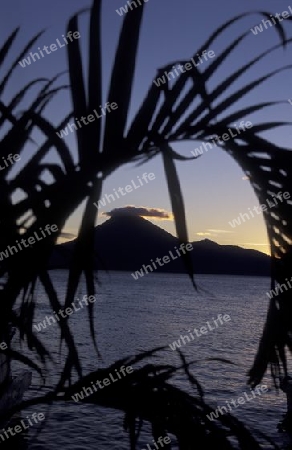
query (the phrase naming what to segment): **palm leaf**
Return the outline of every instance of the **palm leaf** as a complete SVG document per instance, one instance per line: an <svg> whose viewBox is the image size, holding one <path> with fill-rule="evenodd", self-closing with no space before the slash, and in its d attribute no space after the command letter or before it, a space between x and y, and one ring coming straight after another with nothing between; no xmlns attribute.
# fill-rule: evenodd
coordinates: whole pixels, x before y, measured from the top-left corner
<svg viewBox="0 0 292 450"><path fill-rule="evenodd" d="M185 210L183 196L181 190L179 178L173 160L171 153L171 149L169 146L165 146L162 153L164 165L172 207L173 212L175 220L176 229L179 240L183 243L188 243L188 236L186 222ZM193 271L192 260L189 252L184 253L186 254L182 254L183 259L186 265L187 271L194 286L196 287L195 283L193 279Z"/></svg>
<svg viewBox="0 0 292 450"><path fill-rule="evenodd" d="M115 57L115 61L112 73L108 98L109 103L115 102L118 106L117 110L107 116L106 122L104 146L109 154L115 154L123 142L131 95L134 73L140 30L144 7L144 3L138 8L131 12L133 13L127 15L124 21ZM111 133L114 126L115 133Z"/></svg>

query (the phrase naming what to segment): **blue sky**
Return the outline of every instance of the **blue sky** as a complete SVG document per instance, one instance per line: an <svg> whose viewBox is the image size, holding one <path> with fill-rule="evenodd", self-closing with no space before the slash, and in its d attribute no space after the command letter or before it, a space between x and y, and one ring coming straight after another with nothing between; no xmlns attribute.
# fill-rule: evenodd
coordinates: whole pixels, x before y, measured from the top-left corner
<svg viewBox="0 0 292 450"><path fill-rule="evenodd" d="M178 163L186 206L190 240L208 238L223 244L235 244L268 252L267 238L262 214L233 229L228 222L259 204L241 169L222 149L215 147L196 160ZM218 3L213 0L148 0L144 16L131 107L130 121L143 98L159 67L178 59L188 60L219 25L238 14L249 11L265 10L273 14L288 10L289 3L283 0L269 1L254 0L254 2L223 0ZM35 48L54 43L61 38L68 20L73 13L90 6L91 2L86 0L52 0L46 3L35 0L11 0L2 7L5 17L0 30L1 42L17 25L21 28L11 61L16 57L17 53L34 34L43 29L44 33ZM146 165L137 167L133 164L126 165L113 174L104 185L103 195L112 193L114 189L125 186L145 172L155 173L155 179L103 208L100 212L130 205L171 210L161 158L158 156ZM283 104L244 119L254 124L268 120L291 120L292 108L287 99L292 98L291 73L285 70L236 104L237 108L263 101L284 100ZM251 33L230 57L210 82L210 87L215 86L229 74L269 47L279 42L279 37L274 26L255 36ZM116 44L123 18L116 13L117 9L125 4L125 0L108 0L104 2L102 27L103 45L103 71L104 103ZM27 82L39 76L52 76L66 69L66 47L51 54L25 68L18 68L6 92L8 98ZM251 80L292 62L292 52L289 46L286 51L281 50L264 59L242 79L228 90L226 95ZM218 53L242 32L259 23L263 17L255 14L234 25L211 49ZM47 112L48 119L57 124L70 109L71 105L68 92L59 95ZM280 145L290 148L291 127L282 127L265 136ZM83 12L80 22L80 44L86 50L88 14ZM77 233L82 207L68 220L65 232ZM191 156L191 152L200 142L186 142L175 146L184 155ZM173 220L152 222L175 234ZM76 148L75 137L73 132L66 140L74 154ZM287 21L284 24L290 36L292 23ZM35 150L27 147L26 158ZM107 218L100 216L98 224ZM61 81L68 81L65 73Z"/></svg>

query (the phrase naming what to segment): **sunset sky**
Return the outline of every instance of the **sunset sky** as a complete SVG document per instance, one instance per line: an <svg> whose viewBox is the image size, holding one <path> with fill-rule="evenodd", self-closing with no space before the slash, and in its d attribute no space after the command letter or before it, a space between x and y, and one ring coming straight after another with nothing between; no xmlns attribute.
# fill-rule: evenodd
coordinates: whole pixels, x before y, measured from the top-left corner
<svg viewBox="0 0 292 450"><path fill-rule="evenodd" d="M234 228L228 223L259 203L241 168L221 149L217 147L207 152L195 161L179 162L178 166L187 213L189 240L211 239L221 244L233 244L269 252L266 232L262 214ZM178 59L189 60L197 50L216 28L229 19L242 12L263 10L276 14L289 9L287 1L256 0L252 2L227 0L149 0L145 9L131 108L130 120L142 101L149 86L156 76L158 68ZM2 43L17 25L21 30L11 60L15 59L19 51L32 36L42 29L46 29L35 48L54 43L64 32L69 18L73 13L91 5L90 0L53 0L47 3L36 0L9 0L2 8L7 12L1 21L0 37ZM147 164L137 167L133 164L125 165L105 182L102 196L112 194L114 189L123 188L145 173L154 173L155 179L100 209L99 224L108 218L101 213L129 205L163 210L171 214L171 207L161 157L157 156ZM292 97L291 70L277 75L235 105L239 108L269 100L284 100L283 104L244 118L254 124L266 121L290 120L292 112L288 99ZM218 78L210 81L215 87L222 79L271 46L279 42L279 37L274 26L255 36L251 33L232 54L218 72ZM115 10L124 5L126 0L107 0L103 9L103 62L104 104L106 100L109 77L119 30L123 19ZM19 67L10 84L6 96L10 97L26 83L37 77L50 77L66 69L66 47L59 50L24 68ZM285 51L278 51L267 57L229 90L226 96L246 83L292 62L291 46ZM260 23L263 17L255 14L234 25L211 50L218 53L242 32ZM71 106L69 94L64 92L59 95L47 110L47 117L57 125L70 110ZM264 135L279 145L288 148L291 141L291 127L282 127ZM65 232L77 234L82 207L67 222ZM88 13L82 14L80 43L84 49L87 41L87 25ZM174 147L188 157L199 142L185 142ZM156 224L175 235L174 223L171 217L167 220L151 220ZM75 134L71 133L65 140L74 153L76 148ZM35 149L27 147L23 161L27 160ZM288 20L285 26L288 30L292 25ZM61 79L65 84L68 80L64 74Z"/></svg>

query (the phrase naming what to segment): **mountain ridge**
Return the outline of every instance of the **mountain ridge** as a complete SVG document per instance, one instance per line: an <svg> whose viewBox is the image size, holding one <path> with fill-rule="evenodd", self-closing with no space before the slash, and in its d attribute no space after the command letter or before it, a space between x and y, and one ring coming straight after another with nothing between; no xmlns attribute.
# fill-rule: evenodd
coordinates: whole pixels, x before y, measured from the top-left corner
<svg viewBox="0 0 292 450"><path fill-rule="evenodd" d="M132 215L118 215L95 227L95 244L94 248L95 260L95 268L102 270L116 270L136 272L144 265L149 264L151 259L160 258L166 255L179 244L179 240L174 236L165 230L143 218ZM270 276L270 257L259 251L231 245L221 245L208 239L191 242L194 248L191 252L195 273ZM67 270L73 250L75 240L55 246L49 265L50 269L62 268ZM178 259L158 268L157 271L171 273L185 273L182 257Z"/></svg>

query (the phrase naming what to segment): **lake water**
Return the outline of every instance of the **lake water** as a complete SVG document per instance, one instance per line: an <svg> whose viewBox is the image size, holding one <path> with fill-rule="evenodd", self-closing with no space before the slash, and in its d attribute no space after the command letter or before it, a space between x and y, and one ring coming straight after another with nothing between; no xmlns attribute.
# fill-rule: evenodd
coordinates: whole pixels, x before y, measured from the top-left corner
<svg viewBox="0 0 292 450"><path fill-rule="evenodd" d="M99 361L91 345L86 307L76 312L69 318L86 371L90 371L112 363L119 358L164 345L168 346L181 335L212 322L220 314L228 314L231 320L182 346L182 350L188 360L198 360L192 371L204 388L207 402L215 407L251 391L246 384L246 372L251 367L265 319L268 303L269 278L258 277L200 275L196 277L200 292L194 291L186 275L150 274L135 281L129 273L113 272L109 275L103 273L99 275L102 282L95 305L95 323L98 345L103 361ZM36 438L37 427L31 427L25 439L29 441L28 448L32 450L54 450L60 446L73 450L85 449L92 450L121 450L129 448L128 437L123 428L123 414L114 410L71 402L54 404L48 412L47 407L39 406L27 411L45 412L47 419ZM277 432L276 426L285 409L285 398L282 392L278 393L273 389L269 374L262 382L272 388L266 393L233 410L234 414L246 424L256 428L273 438L279 443L283 442L283 436ZM58 357L58 326L54 324L38 334L61 362L65 356ZM43 290L37 287L38 305L36 316L36 323L50 313ZM179 365L178 353L168 348L152 361ZM65 295L66 271L50 272L60 297ZM52 386L59 374L59 368L51 366L46 386ZM141 436L140 448L146 448L146 444L153 442L147 427ZM235 365L227 365L223 363L206 361L207 358L223 358L231 360ZM176 376L174 383L188 390L184 376ZM39 377L33 376L33 392L39 385ZM81 286L80 298L86 290Z"/></svg>

